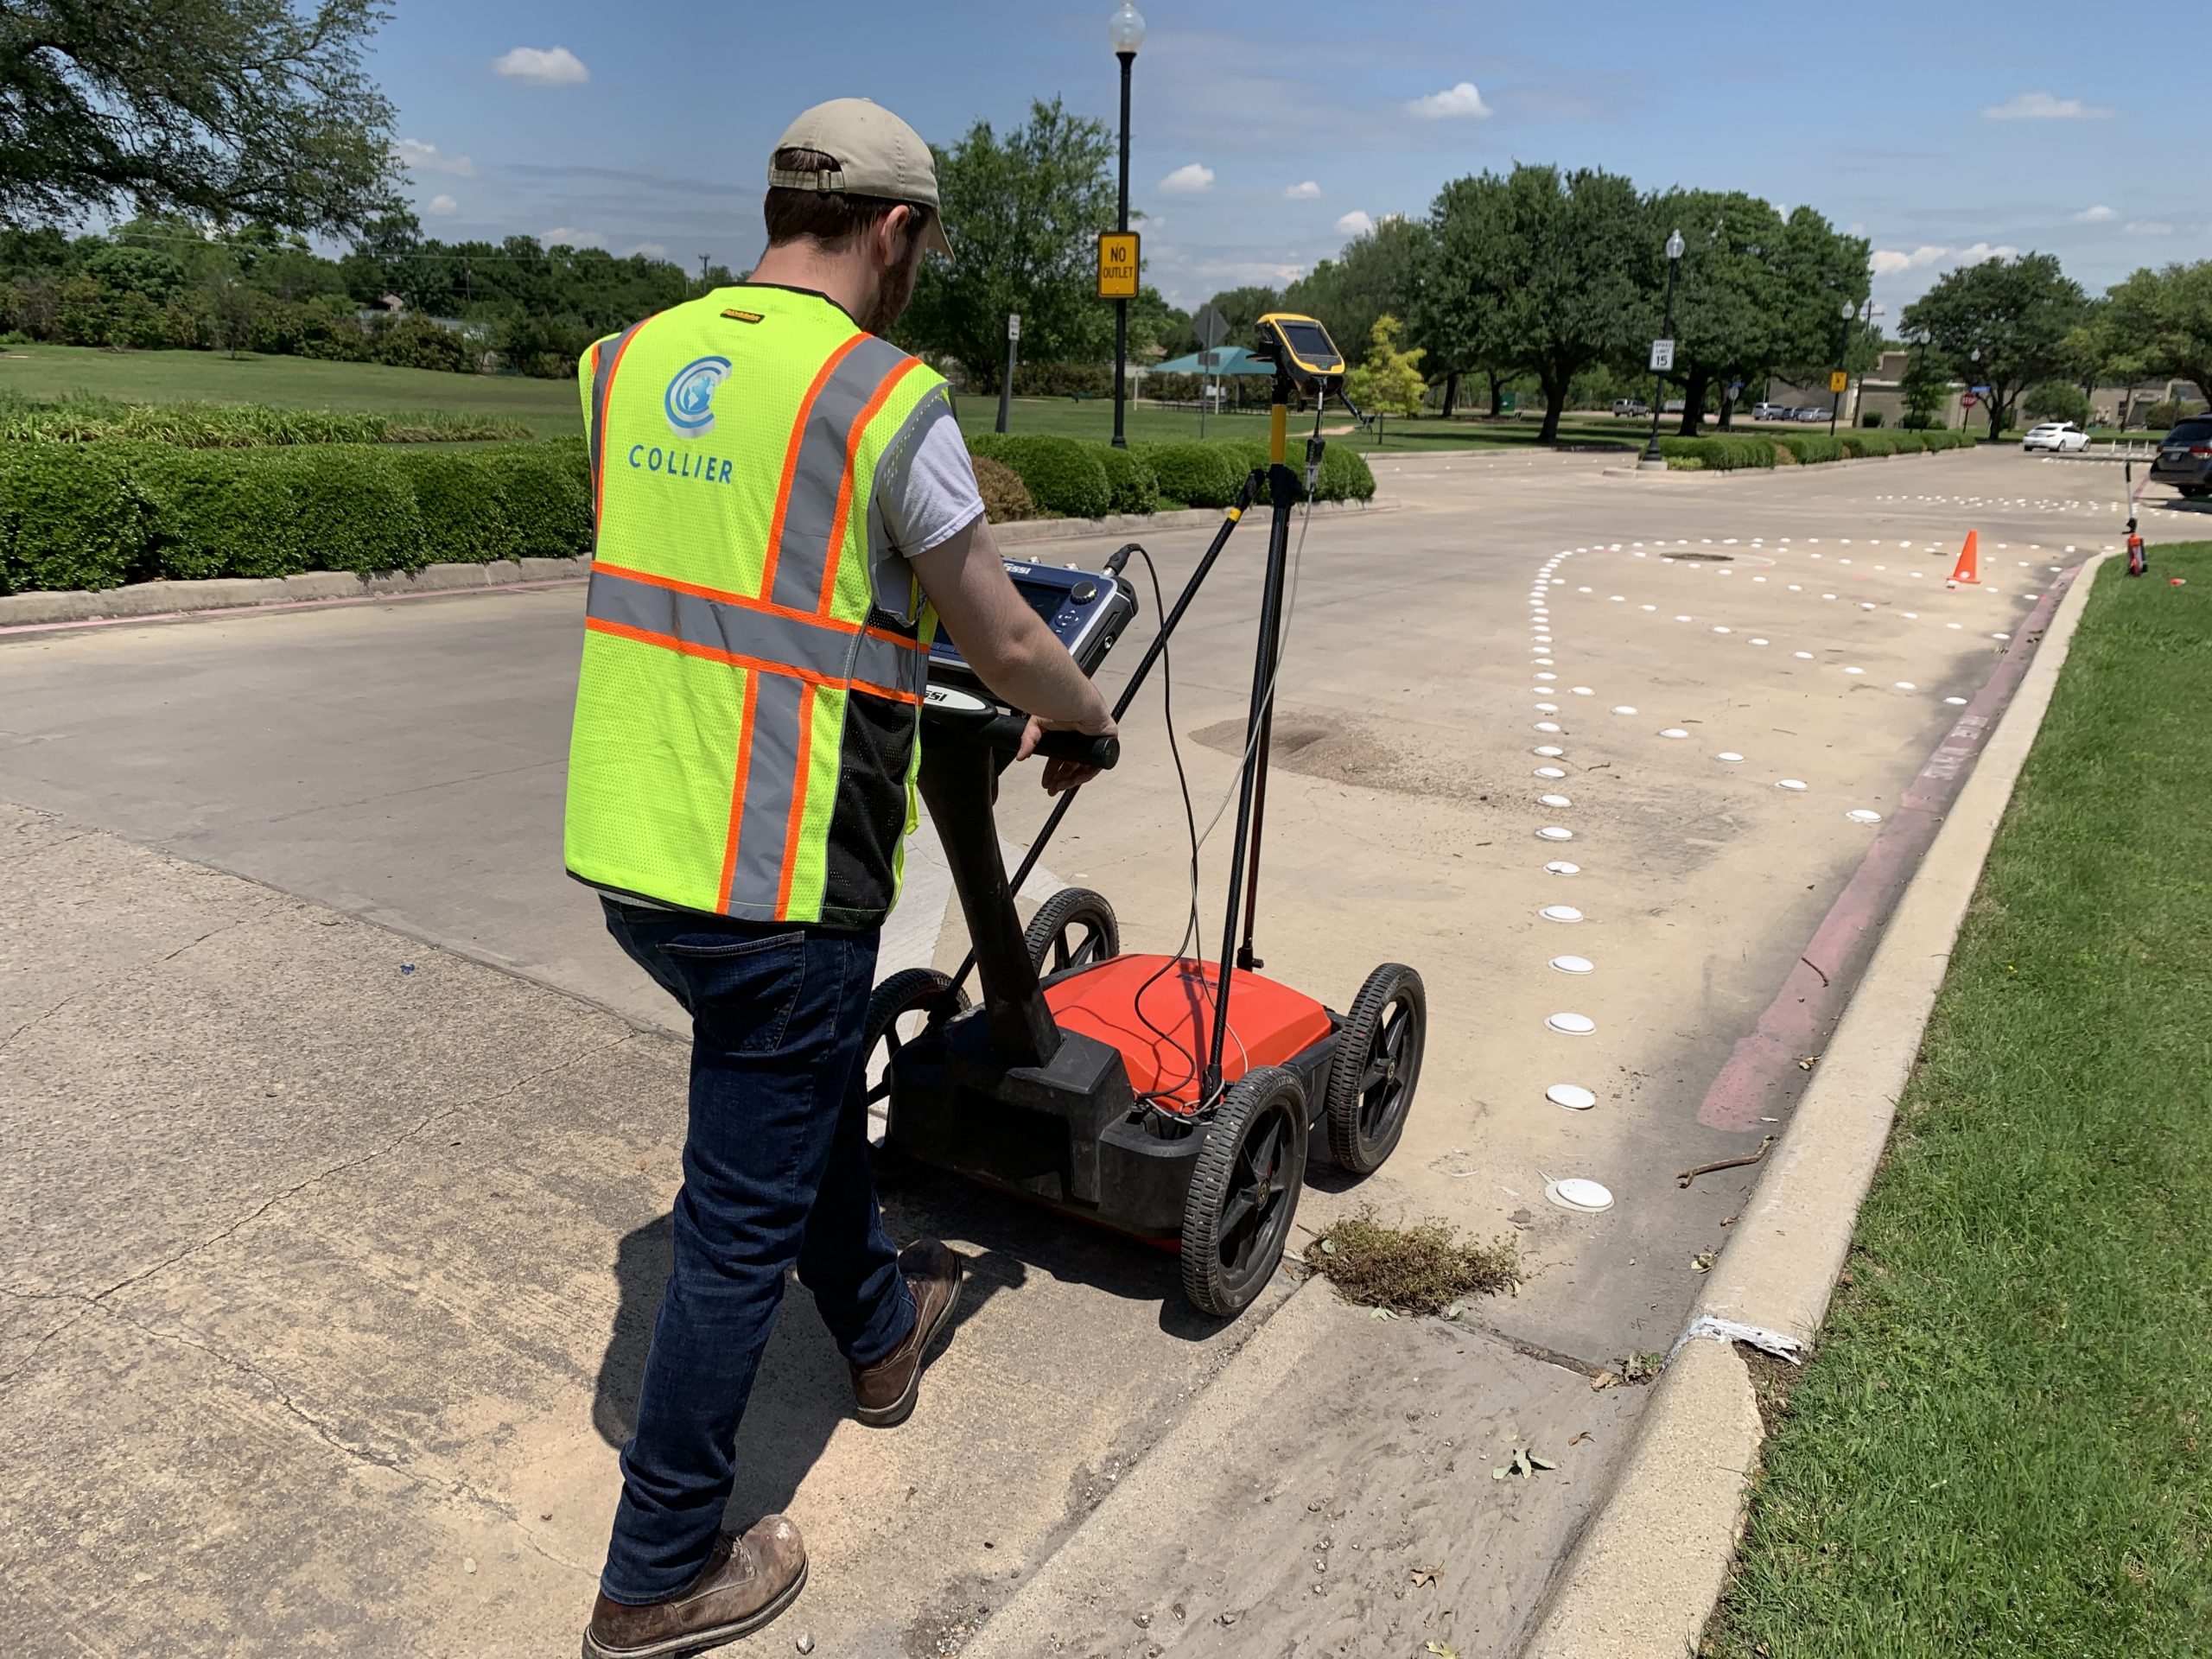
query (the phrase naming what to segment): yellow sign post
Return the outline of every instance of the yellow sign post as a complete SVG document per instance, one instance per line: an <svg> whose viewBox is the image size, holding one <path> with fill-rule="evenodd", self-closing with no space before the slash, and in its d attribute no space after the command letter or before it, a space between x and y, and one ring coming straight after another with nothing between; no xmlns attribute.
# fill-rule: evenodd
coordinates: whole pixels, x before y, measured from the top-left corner
<svg viewBox="0 0 2212 1659"><path fill-rule="evenodd" d="M1105 232L1098 235L1096 293L1101 299L1129 300L1138 296L1141 265L1139 233L1135 232Z"/></svg>
<svg viewBox="0 0 2212 1659"><path fill-rule="evenodd" d="M1848 385L1848 374L1842 371L1835 371L1831 372L1829 378L1829 389L1833 394L1845 392Z"/></svg>

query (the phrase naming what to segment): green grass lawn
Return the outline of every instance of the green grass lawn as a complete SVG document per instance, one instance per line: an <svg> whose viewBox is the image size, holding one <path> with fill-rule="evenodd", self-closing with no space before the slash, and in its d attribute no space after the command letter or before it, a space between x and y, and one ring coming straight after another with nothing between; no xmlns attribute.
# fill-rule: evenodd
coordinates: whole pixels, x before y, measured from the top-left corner
<svg viewBox="0 0 2212 1659"><path fill-rule="evenodd" d="M235 360L220 353L182 351L121 352L40 344L0 350L0 391L47 400L83 391L132 403L216 402L263 404L274 407L397 413L429 410L486 415L525 423L543 436L578 433L582 428L580 401L574 381L473 375L278 356L244 356Z"/></svg>
<svg viewBox="0 0 2212 1659"><path fill-rule="evenodd" d="M1738 1568L1700 1651L1732 1659L2046 1659L2212 1654L2212 543L2153 548L2148 580L2107 562L1974 898L1880 1173L1859 1219L1851 1277L1769 1443Z"/></svg>

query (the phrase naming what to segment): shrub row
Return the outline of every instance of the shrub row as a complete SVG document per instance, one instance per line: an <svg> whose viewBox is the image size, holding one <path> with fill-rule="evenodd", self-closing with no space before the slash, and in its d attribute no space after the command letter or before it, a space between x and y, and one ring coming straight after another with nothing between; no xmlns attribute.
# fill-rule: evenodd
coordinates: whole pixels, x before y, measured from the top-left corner
<svg viewBox="0 0 2212 1659"><path fill-rule="evenodd" d="M984 434L968 441L973 456L1003 467L1016 477L1039 514L1091 518L1109 513L1150 514L1164 502L1198 508L1223 508L1232 503L1249 470L1267 466L1266 445L1250 440L1138 444L1122 451L1104 443L1056 436ZM1363 457L1348 448L1332 445L1325 451L1315 496L1323 501L1367 500L1376 493L1375 478ZM995 522L1003 515L992 509Z"/></svg>
<svg viewBox="0 0 2212 1659"><path fill-rule="evenodd" d="M534 435L526 424L476 416L435 411L401 415L282 409L200 403L136 405L89 395L48 403L0 392L0 442L92 442L145 440L191 448L220 448L302 444L414 442L469 440L527 440Z"/></svg>
<svg viewBox="0 0 2212 1659"><path fill-rule="evenodd" d="M459 452L335 444L236 449L194 449L145 442L0 445L0 593L111 588L143 580L283 576L315 569L368 573L418 569L432 562L481 562L520 556L573 556L589 550L591 533L582 441L556 440Z"/></svg>
<svg viewBox="0 0 2212 1659"><path fill-rule="evenodd" d="M1719 434L1697 437L1662 437L1659 447L1673 469L1732 470L1776 466L1779 450L1799 464L1815 464L1847 459L1970 448L1976 441L1973 433L1948 429L1923 431L1856 429L1829 434L1794 434L1780 436Z"/></svg>

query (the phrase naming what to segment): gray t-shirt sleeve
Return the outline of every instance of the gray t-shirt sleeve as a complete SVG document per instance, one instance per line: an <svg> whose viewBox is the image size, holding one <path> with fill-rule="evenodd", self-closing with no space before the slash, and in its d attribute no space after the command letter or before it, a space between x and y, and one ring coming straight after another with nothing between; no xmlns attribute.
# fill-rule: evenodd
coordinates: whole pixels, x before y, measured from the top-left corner
<svg viewBox="0 0 2212 1659"><path fill-rule="evenodd" d="M937 387L920 404L879 466L873 500L892 548L909 558L940 544L982 515L984 508L969 458L944 391Z"/></svg>

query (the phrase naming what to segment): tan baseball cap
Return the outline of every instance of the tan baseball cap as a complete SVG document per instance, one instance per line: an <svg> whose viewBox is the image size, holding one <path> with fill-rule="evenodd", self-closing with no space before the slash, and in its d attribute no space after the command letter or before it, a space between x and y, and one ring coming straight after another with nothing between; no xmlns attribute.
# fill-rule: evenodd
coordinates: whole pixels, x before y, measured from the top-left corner
<svg viewBox="0 0 2212 1659"><path fill-rule="evenodd" d="M802 113L784 132L774 149L810 149L835 158L836 169L796 172L776 168L772 152L767 181L772 188L846 193L931 207L926 246L950 260L954 255L943 226L932 153L916 130L891 111L863 98L843 98L819 104Z"/></svg>

